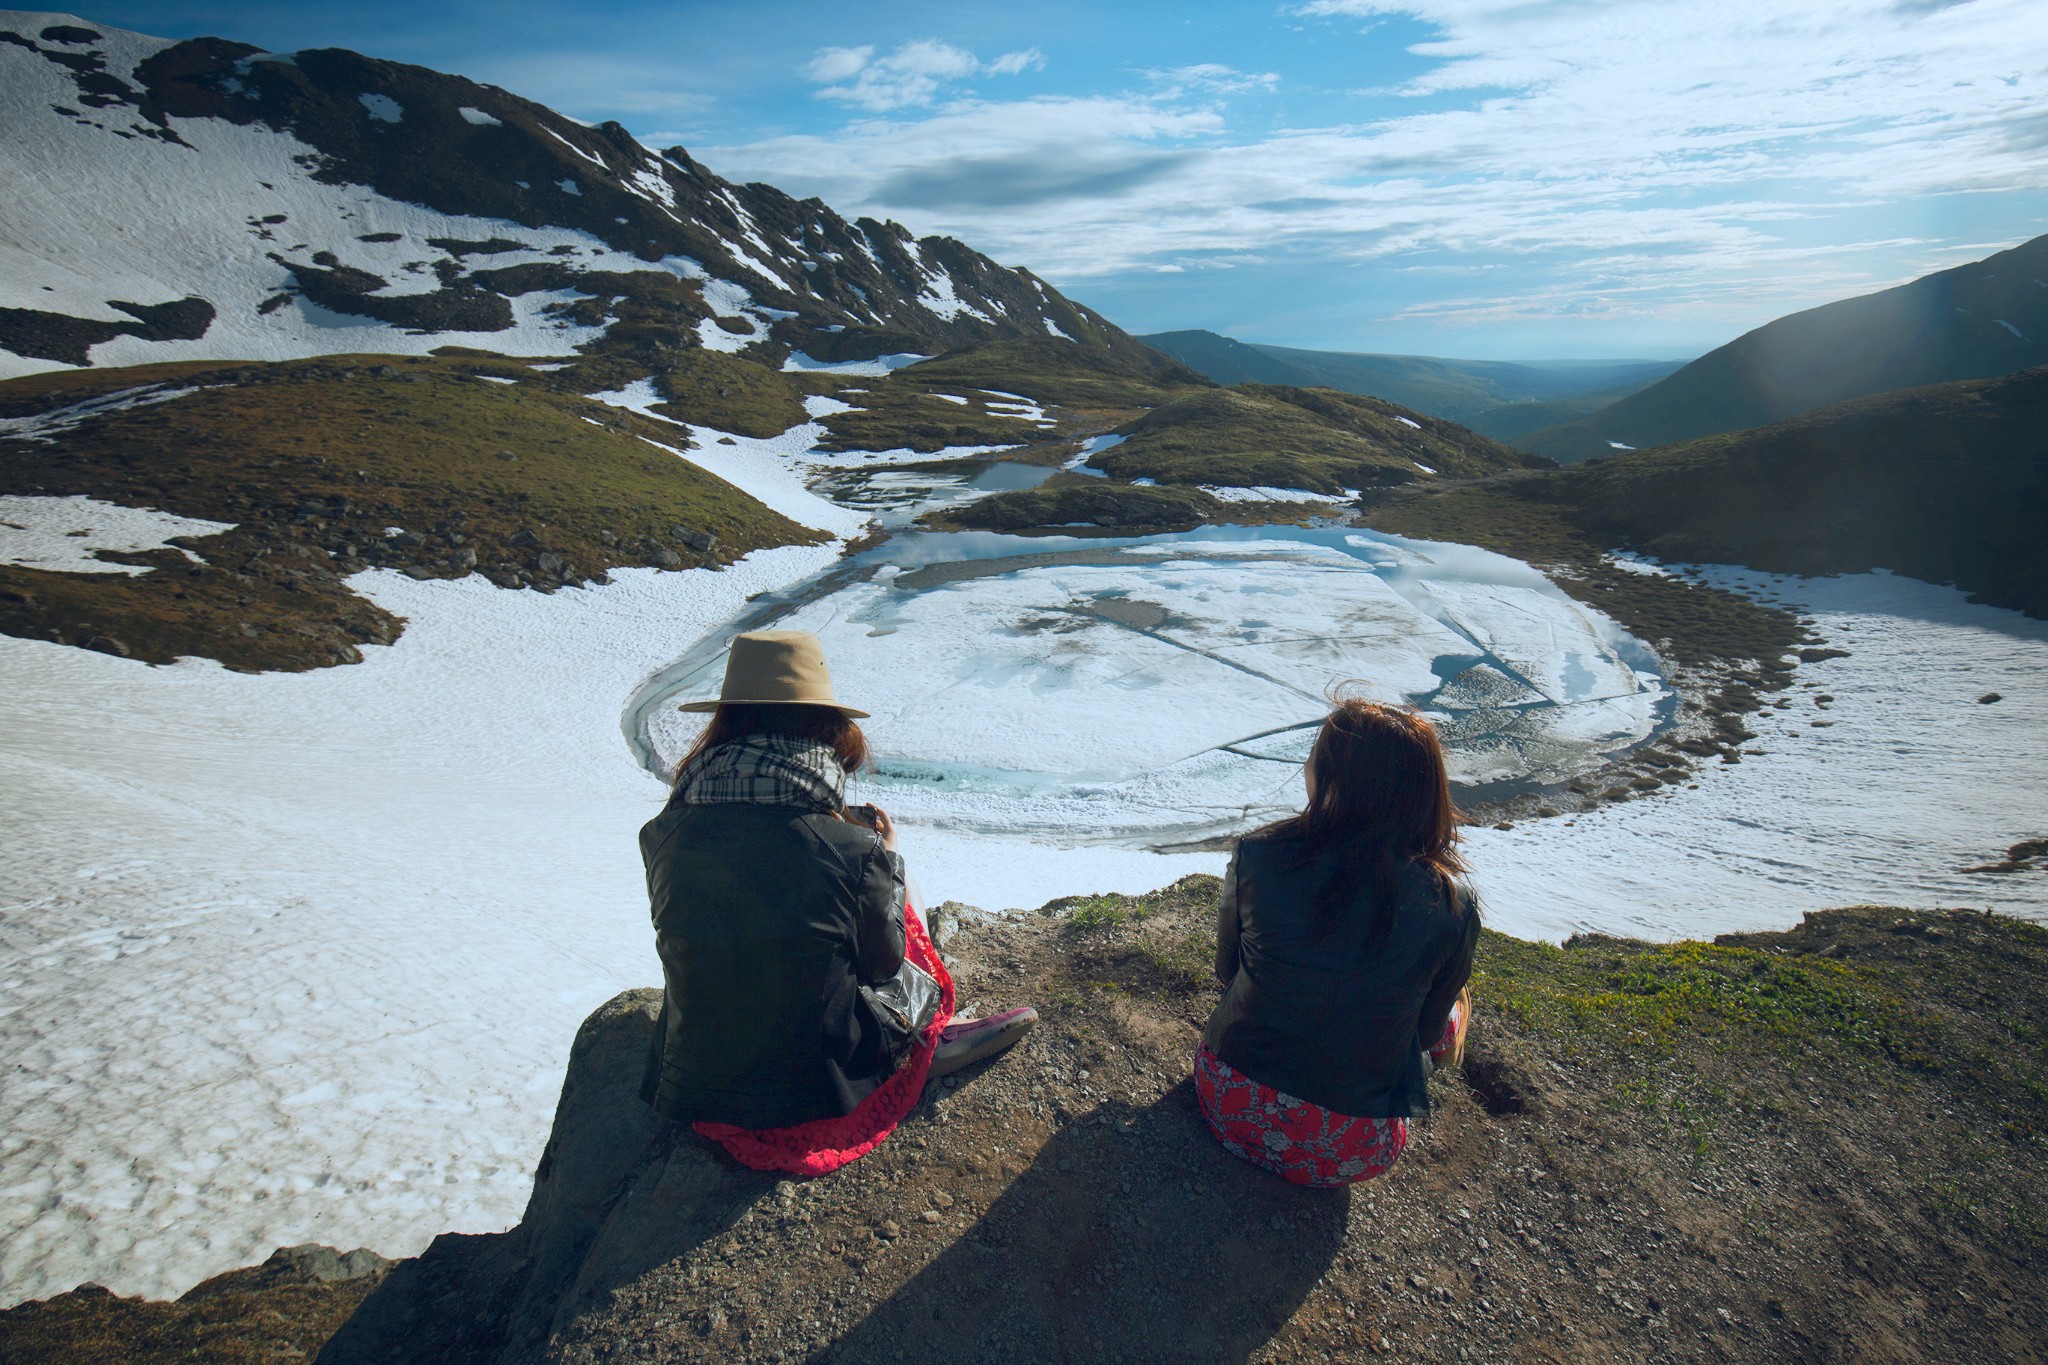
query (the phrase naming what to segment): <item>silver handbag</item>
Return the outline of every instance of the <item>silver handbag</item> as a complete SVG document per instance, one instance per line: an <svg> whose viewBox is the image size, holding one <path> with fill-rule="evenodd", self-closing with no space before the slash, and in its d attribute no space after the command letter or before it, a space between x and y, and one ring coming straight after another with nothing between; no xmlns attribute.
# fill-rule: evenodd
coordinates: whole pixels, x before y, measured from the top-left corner
<svg viewBox="0 0 2048 1365"><path fill-rule="evenodd" d="M941 1000L941 988L933 976L906 957L894 978L877 986L862 986L862 991L872 1003L879 1017L895 1031L907 1038L914 1038L930 1025L937 1013Z"/></svg>

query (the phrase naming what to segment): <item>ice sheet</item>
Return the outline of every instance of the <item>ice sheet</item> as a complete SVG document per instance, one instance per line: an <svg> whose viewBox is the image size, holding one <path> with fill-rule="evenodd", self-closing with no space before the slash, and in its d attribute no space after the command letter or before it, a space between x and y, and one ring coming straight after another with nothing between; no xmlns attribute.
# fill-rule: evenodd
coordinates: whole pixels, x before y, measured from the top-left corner
<svg viewBox="0 0 2048 1365"><path fill-rule="evenodd" d="M677 701L715 695L725 633L768 625L814 631L824 642L840 692L876 716L868 728L883 760L877 785L910 817L936 827L1069 842L1175 843L1238 829L1297 800L1299 760L1247 742L1321 719L1336 688L1385 700L1413 699L1444 708L1455 777L1470 782L1560 781L1652 732L1665 694L1654 674L1637 675L1608 642L1618 631L1521 564L1474 550L1334 532L1261 530L1119 542L929 535L904 537L782 609L761 609L699 645L674 668L668 691L641 699L642 721ZM660 763L689 739L688 726L652 725ZM1499 681L1490 696L1475 669Z"/></svg>

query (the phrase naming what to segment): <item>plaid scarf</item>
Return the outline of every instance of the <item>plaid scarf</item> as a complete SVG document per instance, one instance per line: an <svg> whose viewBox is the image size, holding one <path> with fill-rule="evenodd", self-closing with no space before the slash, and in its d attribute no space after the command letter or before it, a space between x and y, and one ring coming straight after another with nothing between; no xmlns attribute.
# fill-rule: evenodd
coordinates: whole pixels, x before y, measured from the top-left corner
<svg viewBox="0 0 2048 1365"><path fill-rule="evenodd" d="M834 813L843 807L846 772L831 748L816 741L781 735L753 735L712 748L696 757L678 773L672 800L682 804L702 805L736 803L811 807Z"/></svg>

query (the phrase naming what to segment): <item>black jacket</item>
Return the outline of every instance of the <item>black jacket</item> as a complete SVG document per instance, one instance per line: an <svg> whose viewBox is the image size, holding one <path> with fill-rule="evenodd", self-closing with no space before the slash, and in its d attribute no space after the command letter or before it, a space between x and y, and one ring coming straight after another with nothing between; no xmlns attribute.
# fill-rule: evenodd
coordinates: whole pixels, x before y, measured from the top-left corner
<svg viewBox="0 0 2048 1365"><path fill-rule="evenodd" d="M1305 856L1301 840L1288 835L1243 839L1233 859L1220 909L1216 971L1227 987L1206 1028L1205 1043L1223 1062L1263 1085L1347 1116L1384 1118L1414 1115L1428 1108L1422 1053L1441 1037L1453 1004L1470 975L1479 929L1477 907L1470 890L1455 882L1447 890L1423 864L1410 863L1401 870L1391 932L1377 949L1367 942L1374 909L1370 884L1359 886L1345 914L1320 938L1313 929L1313 896L1343 856L1339 849Z"/></svg>
<svg viewBox="0 0 2048 1365"><path fill-rule="evenodd" d="M657 1111L676 1121L714 1121L757 1130L847 1114L892 1073L910 1038L892 1029L859 988L888 981L904 961L904 864L872 830L809 808L750 804L691 805L673 801L639 835L665 984L664 1005L642 1091Z"/></svg>

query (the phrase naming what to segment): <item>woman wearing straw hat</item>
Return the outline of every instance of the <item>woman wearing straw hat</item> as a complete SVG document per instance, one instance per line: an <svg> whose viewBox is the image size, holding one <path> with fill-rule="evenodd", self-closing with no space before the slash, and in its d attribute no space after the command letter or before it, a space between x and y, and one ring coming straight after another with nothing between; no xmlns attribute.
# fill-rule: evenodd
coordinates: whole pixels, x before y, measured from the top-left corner
<svg viewBox="0 0 2048 1365"><path fill-rule="evenodd" d="M907 897L895 826L882 810L844 805L845 779L867 762L867 743L855 720L869 715L836 700L818 638L799 631L760 631L734 638L719 700L683 705L712 718L678 768L671 798L640 836L666 992L642 1093L659 1113L719 1142L747 1166L820 1175L873 1150L915 1105L925 1082L1003 1050L1027 1033L1037 1016L1029 1007L981 1020L952 1022L953 984Z"/></svg>

